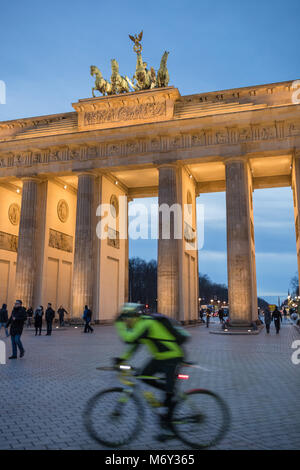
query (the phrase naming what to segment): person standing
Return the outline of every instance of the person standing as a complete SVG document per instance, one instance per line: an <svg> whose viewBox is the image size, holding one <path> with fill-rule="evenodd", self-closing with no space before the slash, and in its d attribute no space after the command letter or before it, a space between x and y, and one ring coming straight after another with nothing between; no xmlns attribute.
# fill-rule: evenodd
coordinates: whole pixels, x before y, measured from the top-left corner
<svg viewBox="0 0 300 470"><path fill-rule="evenodd" d="M27 309L26 313L27 315L27 328L31 327L31 322L33 315L33 310L31 306Z"/></svg>
<svg viewBox="0 0 300 470"><path fill-rule="evenodd" d="M8 316L7 305L5 303L0 310L0 332L3 326L5 330L6 336L7 338L9 335L8 328L6 327L8 320Z"/></svg>
<svg viewBox="0 0 300 470"><path fill-rule="evenodd" d="M64 326L64 315L69 313L64 309L62 305L61 305L58 310L59 317L59 321L60 327Z"/></svg>
<svg viewBox="0 0 300 470"><path fill-rule="evenodd" d="M206 326L208 329L210 320L211 312L211 311L208 307L206 310Z"/></svg>
<svg viewBox="0 0 300 470"><path fill-rule="evenodd" d="M47 331L46 335L50 336L52 332L52 327L53 321L55 317L55 312L52 308L52 304L50 303L48 303L47 308L45 314L45 316L47 324Z"/></svg>
<svg viewBox="0 0 300 470"><path fill-rule="evenodd" d="M287 321L287 311L285 307L283 309L283 314L285 322Z"/></svg>
<svg viewBox="0 0 300 470"><path fill-rule="evenodd" d="M39 331L39 335L41 335L42 325L42 318L44 314L44 311L43 306L39 306L35 311L34 316L35 336L38 334L38 330Z"/></svg>
<svg viewBox="0 0 300 470"><path fill-rule="evenodd" d="M275 309L273 312L272 317L272 322L274 319L274 322L276 330L276 334L279 334L280 326L280 322L282 322L282 315L280 311L278 310L277 305Z"/></svg>
<svg viewBox="0 0 300 470"><path fill-rule="evenodd" d="M269 335L270 332L270 325L272 320L271 313L268 307L264 312L264 319L266 327L266 330Z"/></svg>
<svg viewBox="0 0 300 470"><path fill-rule="evenodd" d="M10 324L10 332L12 344L12 356L9 357L9 359L17 359L17 348L19 348L20 354L20 358L24 356L25 351L21 341L21 337L23 330L24 324L27 317L26 313L26 309L22 305L22 300L16 300L14 308L6 326L8 327Z"/></svg>
<svg viewBox="0 0 300 470"><path fill-rule="evenodd" d="M218 312L218 316L219 316L220 323L223 323L224 319L224 313L222 308L220 308Z"/></svg>
<svg viewBox="0 0 300 470"><path fill-rule="evenodd" d="M85 305L85 311L84 309L83 319L85 320L85 324L84 333L88 333L90 330L91 334L93 332L93 328L90 325L90 324L92 317L92 311L87 307L89 306Z"/></svg>

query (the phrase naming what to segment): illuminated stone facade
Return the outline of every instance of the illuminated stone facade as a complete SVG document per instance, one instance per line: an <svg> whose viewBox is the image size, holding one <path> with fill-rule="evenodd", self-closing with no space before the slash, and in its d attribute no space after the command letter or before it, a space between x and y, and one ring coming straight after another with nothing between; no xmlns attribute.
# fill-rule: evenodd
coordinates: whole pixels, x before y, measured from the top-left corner
<svg viewBox="0 0 300 470"><path fill-rule="evenodd" d="M97 217L95 207L125 195L129 198L158 196L160 203L192 204L192 215L189 220L181 219L185 237L196 233L196 196L202 193L226 191L229 299L232 322L247 325L257 317L255 255L252 191L259 188L289 186L293 187L298 256L300 260L299 218L300 138L300 106L292 101L292 81L280 83L183 96L173 87L81 100L73 104L75 112L4 122L0 122L0 199L2 211L0 221L0 301L12 306L15 297L21 297L25 304L35 306L51 301L56 309L62 304L75 317L80 317L85 303L92 307L95 320L111 321L128 294L128 241L119 236L119 229L108 228L117 236L112 240L99 240L96 235ZM158 245L158 305L160 311L186 321L194 321L198 315L198 272L197 249L186 250L184 240L159 238ZM123 214L121 209L117 215L117 226Z"/></svg>

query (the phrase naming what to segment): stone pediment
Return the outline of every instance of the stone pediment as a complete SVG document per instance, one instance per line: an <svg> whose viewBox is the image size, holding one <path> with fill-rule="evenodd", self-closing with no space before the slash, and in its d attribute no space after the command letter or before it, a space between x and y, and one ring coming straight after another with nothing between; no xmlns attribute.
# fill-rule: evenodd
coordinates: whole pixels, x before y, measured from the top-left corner
<svg viewBox="0 0 300 470"><path fill-rule="evenodd" d="M78 114L78 130L106 129L147 123L167 121L173 119L175 102L180 98L180 94L177 88L170 87L160 89L148 90L138 92L126 93L126 95L116 95L80 100L72 105Z"/></svg>

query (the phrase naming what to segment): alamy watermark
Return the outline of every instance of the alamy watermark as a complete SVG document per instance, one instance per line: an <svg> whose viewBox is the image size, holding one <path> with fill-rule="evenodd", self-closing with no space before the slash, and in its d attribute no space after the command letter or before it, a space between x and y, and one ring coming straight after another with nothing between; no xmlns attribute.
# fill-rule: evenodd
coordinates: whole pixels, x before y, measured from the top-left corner
<svg viewBox="0 0 300 470"><path fill-rule="evenodd" d="M5 365L6 363L6 345L4 341L0 340L0 365Z"/></svg>
<svg viewBox="0 0 300 470"><path fill-rule="evenodd" d="M291 357L292 363L295 365L299 365L300 363L300 340L294 340L292 344L292 349L295 349Z"/></svg>
<svg viewBox="0 0 300 470"><path fill-rule="evenodd" d="M140 203L133 203L129 205L129 211L127 196L119 196L119 198L115 197L109 204L99 204L95 215L101 218L96 227L96 233L98 238L102 240L108 239L113 240L120 240L129 238L133 240L142 239L183 240L185 244L185 250L192 250L201 249L204 244L204 204L174 204L170 206L167 204L154 204L148 205Z"/></svg>
<svg viewBox="0 0 300 470"><path fill-rule="evenodd" d="M6 85L4 81L2 80L0 80L0 104L6 104Z"/></svg>

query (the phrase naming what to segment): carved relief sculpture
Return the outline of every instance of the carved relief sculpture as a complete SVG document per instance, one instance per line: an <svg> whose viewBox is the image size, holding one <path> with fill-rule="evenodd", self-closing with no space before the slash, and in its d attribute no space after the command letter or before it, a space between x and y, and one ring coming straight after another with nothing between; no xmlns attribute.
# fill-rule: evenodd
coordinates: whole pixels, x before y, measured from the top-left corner
<svg viewBox="0 0 300 470"><path fill-rule="evenodd" d="M8 216L10 221L12 225L18 225L20 220L20 214L21 210L19 205L15 203L14 203L10 205L8 211Z"/></svg>
<svg viewBox="0 0 300 470"><path fill-rule="evenodd" d="M57 209L58 218L59 218L61 222L65 223L68 219L69 213L69 209L68 205L66 201L62 199L58 202Z"/></svg>
<svg viewBox="0 0 300 470"><path fill-rule="evenodd" d="M73 237L69 235L63 233L52 229L49 229L49 247L64 251L71 253L73 252Z"/></svg>

